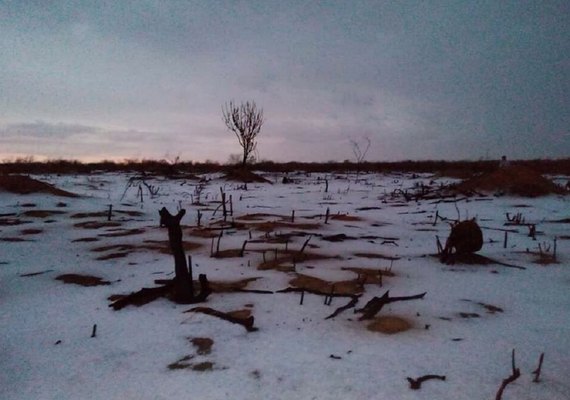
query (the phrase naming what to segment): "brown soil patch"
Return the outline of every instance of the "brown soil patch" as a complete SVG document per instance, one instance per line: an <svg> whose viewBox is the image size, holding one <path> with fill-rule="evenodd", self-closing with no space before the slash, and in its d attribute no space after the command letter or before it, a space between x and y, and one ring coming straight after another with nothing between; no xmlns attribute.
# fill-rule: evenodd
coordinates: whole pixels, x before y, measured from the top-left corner
<svg viewBox="0 0 570 400"><path fill-rule="evenodd" d="M110 233L106 233L100 234L97 236L106 237L122 237L127 236L138 235L144 233L145 233L145 229L139 228L136 228L132 229L126 229Z"/></svg>
<svg viewBox="0 0 570 400"><path fill-rule="evenodd" d="M245 320L250 317L252 313L251 310L247 309L243 309L241 310L237 310L226 313L233 318Z"/></svg>
<svg viewBox="0 0 570 400"><path fill-rule="evenodd" d="M28 176L20 175L0 175L0 191L4 191L19 194L44 193L65 197L78 197L78 195L59 189L49 184L33 179Z"/></svg>
<svg viewBox="0 0 570 400"><path fill-rule="evenodd" d="M492 172L481 175L461 182L457 187L460 191L485 191L489 192L501 191L509 194L530 197L536 197L556 193L563 193L563 190L551 181L529 168L520 166L508 166L510 167L500 168Z"/></svg>
<svg viewBox="0 0 570 400"><path fill-rule="evenodd" d="M252 278L247 278L235 281L209 281L210 287L214 293L233 292L239 290L245 289L249 283L255 281L261 278L257 277Z"/></svg>
<svg viewBox="0 0 570 400"><path fill-rule="evenodd" d="M189 233L190 236L198 237L203 238L211 238L219 236L219 231L211 230L213 229L201 228L195 228L197 229L192 229Z"/></svg>
<svg viewBox="0 0 570 400"><path fill-rule="evenodd" d="M283 219L287 218L283 216L278 214L262 213L253 213L237 217L236 220L252 221L256 221L263 220L269 218L278 218Z"/></svg>
<svg viewBox="0 0 570 400"><path fill-rule="evenodd" d="M83 238L80 238L72 240L72 242L95 242L100 240L99 238L91 237L87 237Z"/></svg>
<svg viewBox="0 0 570 400"><path fill-rule="evenodd" d="M211 338L203 337L196 337L194 338L189 338L190 342L197 348L197 354L200 355L207 355L211 353L212 345L213 347L214 342Z"/></svg>
<svg viewBox="0 0 570 400"><path fill-rule="evenodd" d="M41 229L24 229L19 232L24 235L33 235L38 234L43 232L43 230Z"/></svg>
<svg viewBox="0 0 570 400"><path fill-rule="evenodd" d="M395 316L382 316L374 319L372 323L367 326L367 329L374 332L380 332L386 334L394 334L406 331L412 328L412 324L407 320L401 317Z"/></svg>
<svg viewBox="0 0 570 400"><path fill-rule="evenodd" d="M67 284L75 284L88 287L106 285L110 285L110 281L106 281L99 277L89 275L69 274L64 274L54 278L61 281Z"/></svg>
<svg viewBox="0 0 570 400"><path fill-rule="evenodd" d="M234 169L230 171L225 175L225 179L230 181L234 181L246 183L258 182L263 183L271 183L270 181L246 169L238 168L239 169Z"/></svg>
<svg viewBox="0 0 570 400"><path fill-rule="evenodd" d="M26 211L21 214L24 216L36 218L46 218L51 216L64 214L67 212L56 210L29 210L31 211Z"/></svg>
<svg viewBox="0 0 570 400"><path fill-rule="evenodd" d="M306 251L302 252L291 250L279 251L276 258L273 251L267 251L266 260L257 266L258 270L265 270L274 269L285 272L294 271L294 264L314 260L337 259L341 258L338 256L330 256Z"/></svg>
<svg viewBox="0 0 570 400"><path fill-rule="evenodd" d="M93 218L108 217L108 212L91 212L89 213L79 213L73 214L69 217L74 219Z"/></svg>
<svg viewBox="0 0 570 400"><path fill-rule="evenodd" d="M195 371L202 372L209 371L213 370L214 364L213 362L206 361L204 362L198 363L191 366L192 370Z"/></svg>
<svg viewBox="0 0 570 400"><path fill-rule="evenodd" d="M144 246L140 246L139 248L158 251L163 254L171 254L170 243L166 240L163 241L159 240L144 240L144 243L148 245ZM192 251L203 247L203 245L195 242L183 241L183 247L185 251Z"/></svg>
<svg viewBox="0 0 570 400"><path fill-rule="evenodd" d="M357 280L365 284L381 284L383 280L383 277L392 277L396 275L388 270L381 270L369 268L353 267L341 267L342 270L350 271L356 273L358 276Z"/></svg>
<svg viewBox="0 0 570 400"><path fill-rule="evenodd" d="M298 276L288 282L291 286L309 291L325 293L331 293L331 290L335 294L346 294L348 295L359 294L363 292L363 288L356 280L348 281L341 281L333 282L310 276L301 274L296 275ZM334 285L334 292L333 290Z"/></svg>
<svg viewBox="0 0 570 400"><path fill-rule="evenodd" d="M364 220L360 217L346 214L337 214L335 215L331 215L330 218L331 220L348 221L360 221Z"/></svg>
<svg viewBox="0 0 570 400"><path fill-rule="evenodd" d="M30 241L30 240L22 238L16 237L7 237L5 238L0 238L0 241L7 242L21 242Z"/></svg>
<svg viewBox="0 0 570 400"><path fill-rule="evenodd" d="M354 256L363 258L376 259L381 259L394 261L400 259L399 257L389 256L383 254L377 253L354 253Z"/></svg>
<svg viewBox="0 0 570 400"><path fill-rule="evenodd" d="M250 228L263 232L272 232L276 230L289 228L290 229L311 230L315 230L320 228L322 224L314 223L293 223L281 221L266 221L268 222L254 223L249 225Z"/></svg>
<svg viewBox="0 0 570 400"><path fill-rule="evenodd" d="M98 229L108 227L114 227L121 226L121 223L113 221L87 221L75 224L74 223L74 227L86 229Z"/></svg>
<svg viewBox="0 0 570 400"><path fill-rule="evenodd" d="M0 226L14 226L18 225L31 223L33 221L22 221L21 219L17 218L0 218Z"/></svg>

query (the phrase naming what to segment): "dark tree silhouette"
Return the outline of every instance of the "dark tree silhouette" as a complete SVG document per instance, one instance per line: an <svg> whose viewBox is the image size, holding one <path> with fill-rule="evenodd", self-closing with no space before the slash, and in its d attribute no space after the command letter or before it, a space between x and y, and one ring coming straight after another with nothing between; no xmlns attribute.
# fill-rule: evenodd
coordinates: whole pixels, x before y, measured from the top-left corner
<svg viewBox="0 0 570 400"><path fill-rule="evenodd" d="M246 165L248 159L255 149L257 145L257 137L264 122L263 109L258 109L254 101L242 103L238 106L232 101L222 106L223 119L225 124L228 129L235 133L238 139L239 143L243 150L242 166Z"/></svg>

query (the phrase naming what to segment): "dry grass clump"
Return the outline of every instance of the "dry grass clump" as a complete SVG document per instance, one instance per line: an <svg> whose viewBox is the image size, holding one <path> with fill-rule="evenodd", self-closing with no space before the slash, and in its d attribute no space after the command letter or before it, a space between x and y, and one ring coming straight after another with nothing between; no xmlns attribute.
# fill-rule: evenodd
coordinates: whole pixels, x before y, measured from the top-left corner
<svg viewBox="0 0 570 400"><path fill-rule="evenodd" d="M78 197L78 195L57 188L49 184L34 179L24 175L0 175L0 191L4 191L12 193L21 194L44 193L65 197Z"/></svg>

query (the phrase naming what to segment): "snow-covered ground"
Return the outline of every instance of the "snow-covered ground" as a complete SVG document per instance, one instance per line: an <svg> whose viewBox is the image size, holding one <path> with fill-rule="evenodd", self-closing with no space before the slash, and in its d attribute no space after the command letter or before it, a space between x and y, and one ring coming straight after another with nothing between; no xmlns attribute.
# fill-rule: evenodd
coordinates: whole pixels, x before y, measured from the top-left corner
<svg viewBox="0 0 570 400"><path fill-rule="evenodd" d="M144 182L159 192L151 197L147 186L125 174L104 173L72 176L43 175L35 177L82 196L72 199L42 194L21 195L0 193L0 399L454 399L494 399L501 382L511 374L511 351L516 348L516 364L522 376L506 388L502 399L570 400L570 224L551 221L570 219L569 197L551 196L534 199L509 197L461 198L456 203L427 200L405 202L396 189L410 189L434 179L426 175L397 174L352 176L329 174L292 174L293 183L283 184L279 175L266 176L274 182L243 185L211 176L207 182L147 178ZM200 313L185 313L193 305L179 305L162 298L140 307L130 306L114 312L108 297L155 286L154 280L173 278L173 256L154 250L151 241L167 241L166 228L159 228L158 210L164 206L173 214L184 207L184 241L195 244L191 252L194 276L204 273L213 282L258 278L246 287L275 293L212 293L203 305L224 312L248 309L255 318L256 332L247 332L242 326ZM352 307L331 320L324 318L350 300L336 296L328 306L321 295L306 293L300 306L300 293L276 293L300 273L329 281L356 280L357 275L346 266L394 272L380 283L367 284L356 308L389 289L391 296L407 296L427 292L425 299L390 303L377 316L398 316L411 323L412 329L393 334L370 331ZM443 242L451 230L447 221L434 221L435 213L449 219L477 217L486 241L480 254L525 270L499 265L443 265L434 257L437 235ZM211 258L212 239L196 233L197 213L202 210L201 226L214 227L222 218L220 187L232 198L233 217L239 228L226 230L220 241L220 251L239 248L248 239L244 257ZM310 236L306 252L331 257L298 262L287 271L257 268L264 260L301 247ZM111 284L88 287L65 283L54 278L69 273L98 276ZM537 223L536 241L529 237L526 225L506 225L506 214L522 213L526 223ZM411 390L406 379L429 374L446 375L446 380L425 381L420 390ZM539 243L551 256L556 238L556 264L536 264ZM201 351L190 342L192 338L211 338L211 351ZM539 384L532 382L541 352L546 354ZM109 204L113 206L112 224L106 220ZM345 234L344 240L330 241L327 236ZM511 230L504 249L504 229ZM434 184L451 182L439 177ZM277 239L289 236L287 245ZM327 207L331 216L325 225Z"/></svg>

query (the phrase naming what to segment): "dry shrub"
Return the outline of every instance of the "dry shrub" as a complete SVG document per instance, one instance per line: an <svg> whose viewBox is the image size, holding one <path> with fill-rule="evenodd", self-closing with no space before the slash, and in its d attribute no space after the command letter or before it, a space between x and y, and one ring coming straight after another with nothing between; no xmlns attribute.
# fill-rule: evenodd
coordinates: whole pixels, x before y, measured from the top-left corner
<svg viewBox="0 0 570 400"><path fill-rule="evenodd" d="M65 197L78 197L78 195L57 188L47 183L36 180L24 175L0 175L0 191L4 191L12 193L21 194L44 193Z"/></svg>

